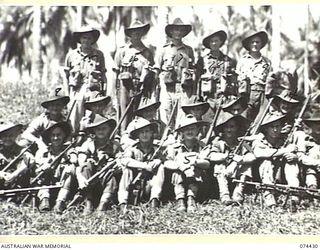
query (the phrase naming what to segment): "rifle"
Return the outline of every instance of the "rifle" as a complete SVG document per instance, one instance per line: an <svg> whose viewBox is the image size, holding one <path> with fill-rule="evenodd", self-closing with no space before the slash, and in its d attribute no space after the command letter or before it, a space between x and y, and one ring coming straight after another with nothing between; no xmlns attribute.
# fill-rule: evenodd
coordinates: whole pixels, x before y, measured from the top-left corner
<svg viewBox="0 0 320 250"><path fill-rule="evenodd" d="M253 130L251 134L254 135L256 135L260 127L263 120L269 111L269 109L273 101L274 97L271 97L269 100L267 105L262 115L256 124L256 120L255 119L253 126ZM258 116L257 117L258 119Z"/></svg>
<svg viewBox="0 0 320 250"><path fill-rule="evenodd" d="M0 196L14 196L20 193L30 193L36 191L38 191L44 189L50 189L61 188L63 184L61 183L57 183L59 184L46 186L42 186L27 188L21 188L6 190L0 190Z"/></svg>
<svg viewBox="0 0 320 250"><path fill-rule="evenodd" d="M174 117L175 112L178 107L179 102L180 101L176 100L174 107L170 115L168 123L164 131L161 139L157 148L149 159L148 162L152 161L161 149L168 136L170 129L170 124L171 124ZM145 179L143 178L142 177L144 173L144 170L141 170L137 175L135 179L130 183L131 189L136 186L139 181L141 181L140 185L139 186L138 191L134 200L134 204L137 205L140 201L143 195L143 193L145 186Z"/></svg>
<svg viewBox="0 0 320 250"><path fill-rule="evenodd" d="M285 202L283 206L285 206L287 202L290 195L292 195L300 197L304 195L308 197L310 197L315 198L320 200L320 191L319 189L315 189L302 187L296 187L280 184L275 184L277 183L272 184L262 183L257 182L243 181L235 179L233 179L233 182L246 184L255 186L258 192L260 191L267 190L275 190L279 192L287 195Z"/></svg>
<svg viewBox="0 0 320 250"><path fill-rule="evenodd" d="M14 165L17 163L24 153L32 147L35 143L34 141L33 143L32 143L28 146L26 148L22 149L18 156L17 156L8 164L1 170L4 171L4 172L9 169Z"/></svg>
<svg viewBox="0 0 320 250"><path fill-rule="evenodd" d="M93 185L100 179L102 175L106 173L107 177L106 178L106 182L107 182L111 179L116 168L116 160L114 159L107 164L100 170L97 172L87 180L87 188L92 185ZM83 198L83 193L86 191L82 189L78 189L78 191L71 202L68 204L67 209L74 205L76 203ZM105 162L102 160L98 162L97 168Z"/></svg>
<svg viewBox="0 0 320 250"><path fill-rule="evenodd" d="M219 102L218 107L215 114L213 119L210 125L209 129L205 138L204 143L206 145L208 145L212 134L216 124L217 120L222 108L223 96L223 95L219 98Z"/></svg>

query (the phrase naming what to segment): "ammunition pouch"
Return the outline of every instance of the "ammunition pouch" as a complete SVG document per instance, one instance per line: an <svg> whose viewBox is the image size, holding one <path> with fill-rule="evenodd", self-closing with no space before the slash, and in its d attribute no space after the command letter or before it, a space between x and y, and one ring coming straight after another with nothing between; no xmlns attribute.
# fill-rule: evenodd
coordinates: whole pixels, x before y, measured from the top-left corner
<svg viewBox="0 0 320 250"><path fill-rule="evenodd" d="M89 88L92 91L101 91L102 87L102 76L100 71L92 71L89 76L88 82Z"/></svg>
<svg viewBox="0 0 320 250"><path fill-rule="evenodd" d="M170 70L162 71L159 76L162 81L167 85L172 85L176 84L177 80L177 74L175 70L174 69Z"/></svg>
<svg viewBox="0 0 320 250"><path fill-rule="evenodd" d="M238 86L237 81L235 76L234 78L234 74L227 74L226 76L222 76L222 78L220 82L220 86L221 92L225 93L227 95L232 95L237 96L238 94Z"/></svg>
<svg viewBox="0 0 320 250"><path fill-rule="evenodd" d="M182 71L182 73L181 84L182 88L192 88L194 86L195 78L195 74L194 70L184 68Z"/></svg>
<svg viewBox="0 0 320 250"><path fill-rule="evenodd" d="M215 93L216 91L216 85L214 84L213 77L210 75L202 75L201 78L201 88L202 92L207 93Z"/></svg>
<svg viewBox="0 0 320 250"><path fill-rule="evenodd" d="M133 89L133 78L132 73L125 71L127 72L123 72L119 74L119 79L122 83L125 88L129 89Z"/></svg>

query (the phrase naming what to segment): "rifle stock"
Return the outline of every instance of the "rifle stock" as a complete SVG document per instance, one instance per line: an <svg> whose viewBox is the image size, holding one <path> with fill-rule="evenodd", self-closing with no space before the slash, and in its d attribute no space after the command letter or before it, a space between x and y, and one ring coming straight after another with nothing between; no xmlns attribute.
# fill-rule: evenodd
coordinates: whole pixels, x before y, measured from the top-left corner
<svg viewBox="0 0 320 250"><path fill-rule="evenodd" d="M7 165L7 166L2 169L3 172L4 170L4 172L9 169L14 165L17 163L24 153L32 147L35 143L34 141L33 143L26 147L27 148L22 149L18 156L17 156L8 164Z"/></svg>

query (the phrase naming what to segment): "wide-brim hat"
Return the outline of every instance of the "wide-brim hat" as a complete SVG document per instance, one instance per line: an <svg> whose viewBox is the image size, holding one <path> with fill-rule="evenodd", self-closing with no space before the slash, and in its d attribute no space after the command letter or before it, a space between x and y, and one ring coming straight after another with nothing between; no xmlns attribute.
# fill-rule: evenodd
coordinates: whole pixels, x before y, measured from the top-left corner
<svg viewBox="0 0 320 250"><path fill-rule="evenodd" d="M252 37L257 36L261 38L262 44L261 49L267 44L268 40L268 34L264 31L249 31L245 39L242 40L242 44L245 49L249 51L250 49L250 48L249 44Z"/></svg>
<svg viewBox="0 0 320 250"><path fill-rule="evenodd" d="M16 130L18 135L21 131L23 127L23 125L21 124L14 124L10 122L11 123L4 124L0 124L0 135L11 130Z"/></svg>
<svg viewBox="0 0 320 250"><path fill-rule="evenodd" d="M111 97L109 96L105 96L101 93L98 91L92 91L90 94L89 99L85 101L84 106L85 108L90 110L90 109L92 105L100 102L104 104L105 106L109 104L111 100Z"/></svg>
<svg viewBox="0 0 320 250"><path fill-rule="evenodd" d="M137 31L143 31L143 35L147 34L150 28L150 24L147 23L147 24L142 23L140 20L136 19L131 23L129 27L125 28L125 30L124 31L126 36L130 37L132 32Z"/></svg>
<svg viewBox="0 0 320 250"><path fill-rule="evenodd" d="M131 124L131 128L132 128L129 132L129 137L133 139L136 139L138 135L139 130L141 130L143 128L150 126L153 131L156 131L157 129L157 124L153 122L151 122L141 117L138 117L134 119Z"/></svg>
<svg viewBox="0 0 320 250"><path fill-rule="evenodd" d="M45 108L48 108L48 106L53 105L55 103L62 103L64 106L68 104L70 100L69 96L60 96L59 94L59 90L60 92L61 88L56 88L55 91L54 95L53 95L47 99L50 99L41 103L41 106Z"/></svg>
<svg viewBox="0 0 320 250"><path fill-rule="evenodd" d="M204 38L202 42L202 43L206 48L210 49L210 45L209 43L211 38L215 36L217 36L221 38L222 43L220 47L224 44L227 38L227 34L226 32L222 30L218 30Z"/></svg>
<svg viewBox="0 0 320 250"><path fill-rule="evenodd" d="M320 123L320 111L318 108L316 111L311 113L308 117L304 118L303 121L305 124L309 126L313 124Z"/></svg>
<svg viewBox="0 0 320 250"><path fill-rule="evenodd" d="M209 103L202 100L197 96L193 96L189 99L190 101L186 103L181 106L182 110L187 114L190 114L192 109L196 107L201 107L203 112L202 111L202 115L203 115L208 111L210 106Z"/></svg>
<svg viewBox="0 0 320 250"><path fill-rule="evenodd" d="M274 112L270 113L271 112L267 113L262 122L260 127L263 127L279 120L285 119L286 115L279 112Z"/></svg>
<svg viewBox="0 0 320 250"><path fill-rule="evenodd" d="M149 98L147 98L140 101L138 109L134 111L134 115L141 116L145 110L149 109L153 109L156 110L160 107L161 103L162 102L158 102Z"/></svg>
<svg viewBox="0 0 320 250"><path fill-rule="evenodd" d="M242 96L239 97L235 96L231 96L227 102L226 103L222 105L222 109L224 110L238 103L240 103L243 108L246 109L248 105L246 98Z"/></svg>
<svg viewBox="0 0 320 250"><path fill-rule="evenodd" d="M72 129L71 125L67 122L63 121L64 122L59 122L52 124L52 125L42 132L41 136L43 140L46 144L49 144L50 142L50 135L53 130L54 129L58 127L62 129L63 132L64 130L65 136L64 140L66 140L68 138L72 131Z"/></svg>
<svg viewBox="0 0 320 250"><path fill-rule="evenodd" d="M75 42L80 43L80 38L82 34L88 33L92 34L93 38L93 43L95 43L98 39L100 35L100 31L89 26L83 26L78 29L78 30L73 33L73 37Z"/></svg>
<svg viewBox="0 0 320 250"><path fill-rule="evenodd" d="M182 118L180 124L177 126L179 127L174 130L178 132L179 132L184 129L188 127L193 125L204 126L208 125L208 122L204 121L198 121L193 115L189 114L188 114Z"/></svg>
<svg viewBox="0 0 320 250"><path fill-rule="evenodd" d="M115 126L116 128L117 123L115 119L105 117L98 114L96 114L92 122L87 125L87 129L91 130L94 129L103 124L108 124L112 129L110 130L114 130Z"/></svg>
<svg viewBox="0 0 320 250"><path fill-rule="evenodd" d="M174 23L166 25L165 30L166 34L170 37L171 37L171 31L174 29L179 28L183 30L184 31L183 36L184 37L190 33L192 29L192 26L189 24L184 24L180 18L175 18L173 22Z"/></svg>
<svg viewBox="0 0 320 250"><path fill-rule="evenodd" d="M294 98L292 94L288 91L282 91L282 92L274 97L275 102L276 101L279 101L280 99L286 102L294 104L298 104L300 101Z"/></svg>
<svg viewBox="0 0 320 250"><path fill-rule="evenodd" d="M230 113L222 111L219 115L215 126L215 130L221 130L226 123L232 120L237 120L238 122L237 124L246 126L249 124L249 120L245 117L242 115L234 115Z"/></svg>

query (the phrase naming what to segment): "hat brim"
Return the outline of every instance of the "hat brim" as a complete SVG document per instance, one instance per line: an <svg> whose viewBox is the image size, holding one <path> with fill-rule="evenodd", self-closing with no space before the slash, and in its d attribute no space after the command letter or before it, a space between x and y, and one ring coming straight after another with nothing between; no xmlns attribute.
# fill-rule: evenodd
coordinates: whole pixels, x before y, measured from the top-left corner
<svg viewBox="0 0 320 250"><path fill-rule="evenodd" d="M249 36L242 40L242 44L245 49L249 51L250 49L250 44L249 46L250 40L253 38L251 37L257 36L261 38L261 43L262 41L261 48L262 49L267 44L268 40L268 36L266 32L262 31L258 32L257 32Z"/></svg>
<svg viewBox="0 0 320 250"><path fill-rule="evenodd" d="M141 113L145 112L146 109L157 109L159 108L161 103L160 102L157 102L153 103L149 105L143 107L134 111L134 115L141 115Z"/></svg>
<svg viewBox="0 0 320 250"><path fill-rule="evenodd" d="M280 95L278 95L274 97L274 100L277 101L282 100L289 103L296 104L300 103L300 101L295 99L291 98L290 99L282 96Z"/></svg>
<svg viewBox="0 0 320 250"><path fill-rule="evenodd" d="M89 30L87 31L81 31L75 32L73 33L74 41L78 43L80 43L80 39L81 35L88 33L91 33L93 36L93 40L92 44L96 43L98 39L100 36L100 31L96 30Z"/></svg>
<svg viewBox="0 0 320 250"><path fill-rule="evenodd" d="M183 37L184 37L190 33L192 29L192 26L190 25L181 25L173 24L169 24L165 27L165 31L167 35L167 36L171 38L172 36L171 37L171 32L172 30L177 28L182 29L184 30Z"/></svg>
<svg viewBox="0 0 320 250"><path fill-rule="evenodd" d="M192 109L196 107L202 107L202 111L203 109L202 115L204 115L208 111L210 106L209 103L205 103L206 102L202 103L198 103L187 105L181 107L183 111L187 114L190 114Z"/></svg>
<svg viewBox="0 0 320 250"><path fill-rule="evenodd" d="M176 132L180 132L186 128L193 125L204 126L210 125L209 124L209 122L203 121L198 121L196 122L195 122L179 127L175 129Z"/></svg>
<svg viewBox="0 0 320 250"><path fill-rule="evenodd" d="M320 124L320 117L316 118L312 118L304 119L303 122L308 126L315 124Z"/></svg>
<svg viewBox="0 0 320 250"><path fill-rule="evenodd" d="M42 107L47 108L51 105L55 103L62 103L64 106L68 104L70 100L71 99L67 96L58 96L60 97L56 97L50 100L42 102L41 105Z"/></svg>
<svg viewBox="0 0 320 250"><path fill-rule="evenodd" d="M133 139L137 139L139 131L142 129L148 127L149 125L154 132L157 130L157 124L155 123L151 123L146 125L145 125L141 127L135 129L131 131L130 130L129 137Z"/></svg>
<svg viewBox="0 0 320 250"><path fill-rule="evenodd" d="M232 120L238 120L239 123L236 124L241 125L239 124L246 126L251 122L248 119L242 115L233 115L235 116L230 116L230 118L226 120L222 123L216 126L215 127L214 129L218 131L221 131L224 125Z"/></svg>
<svg viewBox="0 0 320 250"><path fill-rule="evenodd" d="M228 108L237 103L240 103L243 108L245 109L249 106L248 105L245 98L241 96L240 98L239 96L239 98L227 103L226 104L222 106L223 111L224 110Z"/></svg>
<svg viewBox="0 0 320 250"><path fill-rule="evenodd" d="M111 97L109 96L102 96L104 97L99 97L94 99L90 101L86 101L84 104L85 109L86 109L90 110L93 104L99 103L100 102L106 104L104 105L108 105L110 103L111 99Z"/></svg>
<svg viewBox="0 0 320 250"><path fill-rule="evenodd" d="M225 31L221 30L218 31L213 33L203 39L202 43L206 48L210 49L210 39L215 36L216 36L220 37L222 42L220 48L224 44L227 38L227 35Z"/></svg>
<svg viewBox="0 0 320 250"><path fill-rule="evenodd" d="M7 132L11 130L15 130L19 133L16 134L20 134L23 127L23 125L21 124L17 124L15 125L13 124L7 127L8 128L3 128L0 130L0 134L6 133Z"/></svg>
<svg viewBox="0 0 320 250"><path fill-rule="evenodd" d="M93 123L89 124L88 124L87 128L88 130L92 130L104 124L108 124L112 129L111 128L112 132L115 128L117 124L116 120L112 119L107 119L107 120L92 124Z"/></svg>
<svg viewBox="0 0 320 250"><path fill-rule="evenodd" d="M259 127L263 127L279 120L283 120L286 116L287 115L282 115L280 116L274 116L273 118L261 123L261 126Z"/></svg>
<svg viewBox="0 0 320 250"><path fill-rule="evenodd" d="M45 130L44 131L41 135L42 138L44 142L48 145L50 142L50 135L52 130L58 127L62 129L64 131L65 135L64 141L70 136L72 129L71 125L69 123L65 122L59 122L54 124Z"/></svg>
<svg viewBox="0 0 320 250"><path fill-rule="evenodd" d="M143 35L146 35L150 29L150 24L146 24L144 25L143 25L135 27L129 28L131 27L125 28L125 30L124 31L126 36L131 37L131 33L135 31L139 31L139 30L143 31Z"/></svg>

